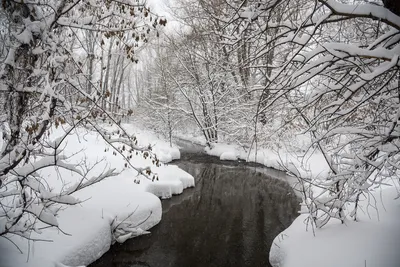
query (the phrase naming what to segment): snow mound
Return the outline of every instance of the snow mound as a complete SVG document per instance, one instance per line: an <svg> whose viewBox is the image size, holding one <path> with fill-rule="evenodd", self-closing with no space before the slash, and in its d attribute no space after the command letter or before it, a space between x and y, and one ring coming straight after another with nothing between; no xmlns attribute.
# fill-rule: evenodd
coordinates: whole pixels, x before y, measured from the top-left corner
<svg viewBox="0 0 400 267"><path fill-rule="evenodd" d="M167 182L159 182L149 183L146 188L146 191L158 196L163 199L171 198L173 194L174 195L179 194L183 192L183 184L179 181L172 181Z"/></svg>
<svg viewBox="0 0 400 267"><path fill-rule="evenodd" d="M165 147L155 146L157 147L153 148L153 152L155 153L160 161L164 163L167 163L177 159L180 159L180 152L178 148L176 147Z"/></svg>
<svg viewBox="0 0 400 267"><path fill-rule="evenodd" d="M180 158L180 153L179 149L176 145L172 144L172 146L166 141L159 138L153 133L147 130L141 129L132 124L123 124L123 128L126 129L128 133L133 133L137 136L139 141L139 145L144 146L150 145L152 147L152 151L156 154L159 160L164 163L167 163Z"/></svg>
<svg viewBox="0 0 400 267"><path fill-rule="evenodd" d="M160 197L164 199L172 197L172 195L181 194L183 190L189 187L194 187L195 183L194 177L189 174L178 167L174 165L165 165L157 169L159 177L159 181L147 182L145 191L153 193L155 195Z"/></svg>
<svg viewBox="0 0 400 267"><path fill-rule="evenodd" d="M400 230L398 226L398 221L400 217L400 202L394 199L397 194L397 189L393 186L378 191L373 194L378 203L374 202L373 198L370 199L371 202L369 206L367 198L362 202L358 222L348 221L343 225L336 221L331 221L324 228L315 230L315 235L314 237L312 229L305 230L305 223L306 215L300 215L292 224L292 225L275 238L270 251L270 262L273 267L300 267L317 266L334 267L338 266L347 267L361 266L376 267L389 267L400 266ZM372 208L376 205L378 210Z"/></svg>
<svg viewBox="0 0 400 267"><path fill-rule="evenodd" d="M143 234L161 220L162 209L160 199L153 194L138 191L133 184L129 185L117 176L114 180L109 179L87 188L74 194L83 200L88 199L79 206L67 207L58 214L59 227L65 234L56 229L45 229L41 235L35 234L32 238L51 240L53 242L34 242L28 247L27 241L17 237L13 237L13 241L20 246L25 253L21 254L13 247L7 246L8 241L0 238L1 260L0 267L52 266L56 263L61 263L70 266L88 265L98 259L109 249L111 244L116 240L124 241L128 238ZM30 252L30 260L26 262L28 251ZM11 252L3 254L6 250Z"/></svg>
<svg viewBox="0 0 400 267"><path fill-rule="evenodd" d="M7 267L44 266L57 266L56 264L61 263L71 266L85 265L89 264L97 259L109 249L112 240L109 221L109 219L103 219L96 213L82 207L74 206L61 211L59 214L58 220L60 227L66 234L56 229L45 229L41 235L33 234L30 238L39 238L43 240L51 240L51 242L37 242L28 244L28 242L17 236L13 236L12 239L20 248L25 254L20 254L15 248L11 246L11 243L4 239L0 239L1 267ZM29 261L27 261L28 252L29 250Z"/></svg>
<svg viewBox="0 0 400 267"><path fill-rule="evenodd" d="M63 153L74 156L69 159L70 164L77 164L85 161L88 166L98 162L91 171L90 175L95 176L100 174L110 167L115 168L119 174L102 181L73 194L77 198L82 201L78 206L62 206L57 217L60 229L43 229L41 234L34 233L32 238L51 240L53 242L29 242L17 236L9 237L22 249L23 255L6 239L0 237L0 267L34 267L75 266L88 265L102 256L114 242L123 242L127 239L144 234L151 228L160 222L162 215L162 208L160 198L169 198L176 194L180 194L185 188L194 186L194 177L174 165L162 165L157 167L151 159L145 157L140 153L132 155L130 162L137 168L146 168L150 167L153 173L157 174L158 180L151 181L139 175L137 171L127 165L121 155L114 152L97 133L87 131L83 129L76 129L76 133L66 138L67 145ZM150 144L161 161L166 162L180 158L180 153L177 147L172 147L166 142L156 139L154 135L138 130L132 126L129 133L134 129L138 131L136 135L142 146L146 146ZM66 186L70 186L80 181L81 177L70 171L52 168L41 169L41 176L46 178L46 183L56 191ZM64 132L59 128L52 131L51 137L56 138ZM78 150L84 153L77 154Z"/></svg>
<svg viewBox="0 0 400 267"><path fill-rule="evenodd" d="M159 223L162 214L161 203L158 197L150 193L141 191L141 188L129 180L128 180L121 176L112 178L106 180L80 191L75 194L79 199L84 200L89 196L91 197L81 204L86 208L97 212L97 214L107 218L112 228L134 227L143 230L147 230Z"/></svg>
<svg viewBox="0 0 400 267"><path fill-rule="evenodd" d="M153 150L157 155L158 159L163 163L167 163L172 161L173 159L171 154L167 153L163 150L156 151L154 148Z"/></svg>
<svg viewBox="0 0 400 267"><path fill-rule="evenodd" d="M229 160L234 161L238 159L238 156L233 152L223 152L220 157L220 160Z"/></svg>
<svg viewBox="0 0 400 267"><path fill-rule="evenodd" d="M229 160L228 157L232 155L235 155L236 159L233 160L237 160L237 154L238 156L243 149L235 145L226 144L222 143L214 143L209 147L205 147L205 152L209 155L219 157L221 158L222 155L226 155L227 156L227 160Z"/></svg>

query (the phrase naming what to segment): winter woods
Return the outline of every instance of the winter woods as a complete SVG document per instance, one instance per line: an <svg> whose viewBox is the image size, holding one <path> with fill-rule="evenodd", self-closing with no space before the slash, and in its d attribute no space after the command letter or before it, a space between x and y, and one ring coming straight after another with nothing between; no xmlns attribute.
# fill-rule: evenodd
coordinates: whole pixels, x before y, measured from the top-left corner
<svg viewBox="0 0 400 267"><path fill-rule="evenodd" d="M295 116L303 121L305 126L304 131L310 133L312 144L309 149L317 149L322 153L330 169L329 177L302 177L299 172L293 172L305 187L312 188L303 192L306 205L312 221L318 227L325 225L331 217L344 221L348 216L356 220L359 197L368 198L370 190L390 179L398 185L398 148L397 126L399 106L398 89L398 36L399 32L398 17L381 6L359 2L346 4L342 4L335 1L318 1L308 8L301 23L294 26L277 26L285 35L276 41L277 48L287 42L293 45L287 59L281 64L277 64L277 72L270 75L266 90L273 90L274 94L263 106L263 110L273 109L274 103L283 102L295 112ZM274 7L266 5L264 11Z"/></svg>
<svg viewBox="0 0 400 267"><path fill-rule="evenodd" d="M119 121L129 113L119 99L126 69L137 60L135 54L140 47L156 34L160 26L165 25L166 21L156 15L140 1L55 1L10 1L6 0L1 2L1 57L0 80L1 109L0 174L0 236L8 239L12 233L29 239L32 231L41 232L37 227L40 221L41 228L58 227L56 216L63 205L73 205L80 202L71 195L75 192L116 174L114 168L104 168L102 174L90 172L102 161L89 165L82 161L77 163L70 160L74 155L70 155L65 152L66 143L65 139L78 128L84 128L98 132L113 149L124 155L128 165L147 178L155 179L148 169L135 168L134 163L129 160L129 153L140 152L145 154L158 164L158 160L147 147L138 147L136 137L127 134L119 125ZM63 185L61 191L51 188L43 175L48 168L53 168L62 176L68 172L82 178L75 184ZM121 128L115 132L111 132L103 127L103 121ZM57 128L59 134L53 135Z"/></svg>
<svg viewBox="0 0 400 267"><path fill-rule="evenodd" d="M332 217L343 222L349 218L357 220L358 200L370 197L370 191L388 182L398 184L399 134L399 44L400 14L397 1L336 1L332 0L298 1L285 0L257 1L200 1L175 1L170 10L183 26L164 37L162 62L152 68L152 73L159 73L168 83L168 95L174 95L174 101L178 103L173 109L178 117L189 119L197 126L209 144L216 142L233 142L241 144L249 149L258 146L280 149L286 144L285 149L296 155L303 167L282 161L282 167L299 179L300 186L310 221L315 227L323 227ZM306 161L312 153L321 153L329 167L329 174L323 177L311 175ZM306 145L297 145L295 135L299 135L308 140ZM168 107L160 103L159 107ZM148 97L152 98L150 89Z"/></svg>
<svg viewBox="0 0 400 267"><path fill-rule="evenodd" d="M399 127L400 101L399 86L400 12L396 1L275 0L263 1L178 0L171 2L170 13L181 26L161 31L166 22L140 1L61 0L21 1L2 0L0 14L0 118L1 128L0 159L0 237L11 233L29 238L29 233L36 230L37 220L50 227L58 227L56 217L60 204L72 205L79 203L71 194L117 173L111 167L100 174L91 175L92 166L71 164L69 160L72 155L64 154L66 137L79 126L95 131L113 148L124 155L127 164L149 179L156 179L149 169L137 168L128 157L137 150L152 158L155 165L159 163L148 147L138 147L136 137L130 136L118 125L131 116L162 134L172 143L173 135L188 129L197 129L209 145L222 141L240 144L248 150L263 147L279 150L286 149L297 156L303 164L301 168L282 162L282 168L298 178L305 206L313 226L322 227L332 218L344 221L349 218L357 220L358 201L369 196L370 190L388 182L399 183ZM65 186L61 191L53 191L46 183L41 170L56 167L75 173L82 179L77 184ZM321 153L329 167L328 175L322 177L311 175L307 167L307 159L311 153ZM107 123L119 126L119 131L111 132L104 127ZM302 145L297 145L295 135L300 135L308 141ZM53 129L63 129L62 134L56 138L51 135Z"/></svg>

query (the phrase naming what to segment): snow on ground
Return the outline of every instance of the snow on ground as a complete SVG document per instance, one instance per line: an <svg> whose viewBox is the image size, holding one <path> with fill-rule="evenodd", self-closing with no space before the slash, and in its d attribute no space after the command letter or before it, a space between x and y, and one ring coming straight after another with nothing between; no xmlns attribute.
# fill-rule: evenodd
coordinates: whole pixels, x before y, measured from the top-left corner
<svg viewBox="0 0 400 267"><path fill-rule="evenodd" d="M373 195L377 202L372 198L364 200L361 204L363 212L359 212L359 222L349 221L342 225L337 221L330 221L328 225L320 229L315 229L315 237L311 228L306 231L305 219L307 215L300 215L292 224L292 225L275 238L270 253L270 262L275 267L304 267L315 266L334 267L338 266L345 267L393 267L400 266L400 230L399 226L400 212L400 201L395 199L397 192L396 188L394 186L376 190Z"/></svg>
<svg viewBox="0 0 400 267"><path fill-rule="evenodd" d="M49 242L42 241L38 242L28 242L17 237L11 238L25 254L20 254L11 243L4 239L0 239L1 267L32 266L39 267L52 267L61 262L73 266L85 265L95 260L108 250L112 241L110 225L110 220L107 218L102 219L100 215L96 212L86 208L77 206L75 207L70 207L60 212L58 219L60 227L68 236L54 229L43 230L42 235L33 234L31 238L39 238L45 240L49 240Z"/></svg>
<svg viewBox="0 0 400 267"><path fill-rule="evenodd" d="M157 137L153 132L146 130L142 128L139 128L132 124L124 124L123 127L130 133L135 133L139 140L139 144L146 145L150 144L153 148L153 152L157 154L157 156L160 160L162 162L166 163L176 159L180 159L180 153L179 149L175 144L171 147L169 143Z"/></svg>
<svg viewBox="0 0 400 267"><path fill-rule="evenodd" d="M150 159L144 159L142 155L134 155L131 161L134 166L139 167L151 166L152 171L157 174L158 180L150 181L137 175L136 171L125 166L125 162L120 155L114 155L112 150L98 134L80 129L75 133L67 138L64 153L72 156L69 163L76 164L84 162L88 165L92 165L96 162L101 162L91 170L90 176L99 174L108 168L116 168L121 174L109 178L73 194L83 202L76 206L61 207L57 218L60 228L64 233L57 229L43 229L41 234L33 233L32 238L38 238L53 241L51 242L30 242L15 236L11 237L12 241L16 243L24 253L22 254L7 240L0 238L0 267L22 267L79 266L89 264L97 259L108 250L113 242L122 242L129 238L139 235L144 234L161 220L162 211L160 198L170 198L174 194L180 194L185 188L194 186L194 177L173 165L162 165L158 168L152 164ZM160 161L165 162L181 157L177 146L171 148L167 142L159 140L153 135L129 125L124 125L129 133L135 133L139 141L139 145L146 146L151 143L154 151L160 154ZM69 171L53 168L48 168L41 171L49 186L55 190L59 190L64 186L68 186L80 180L77 175ZM62 134L61 129L57 129L50 135L54 138ZM73 155L80 150L84 153Z"/></svg>
<svg viewBox="0 0 400 267"><path fill-rule="evenodd" d="M365 199L361 204L358 221L347 221L343 226L338 220L332 220L321 229L315 229L315 237L311 228L306 231L305 221L307 214L299 215L292 225L275 238L270 253L270 262L275 267L312 267L316 266L333 267L339 266L344 267L395 267L400 266L400 230L399 226L400 214L400 200L396 198L398 190L393 183L394 186L377 189L369 199ZM207 154L218 157L222 160L235 160L240 159L250 162L256 162L276 169L285 171L281 164L285 164L292 172L299 171L302 176L323 179L328 176L329 168L322 154L316 152L303 158L295 155L302 155L301 147L296 149L300 153L290 153L283 149L276 151L259 147L257 153L236 145L219 143L204 148ZM190 137L181 137L190 141Z"/></svg>
<svg viewBox="0 0 400 267"><path fill-rule="evenodd" d="M179 131L175 131L173 135L173 139L179 139L187 141L190 141L191 143L203 146L206 146L207 144L204 135L200 134L197 128L193 128L189 126L185 129L179 129Z"/></svg>
<svg viewBox="0 0 400 267"><path fill-rule="evenodd" d="M172 195L181 194L184 189L190 187L194 186L193 177L189 174L178 167L173 165L164 165L158 169L159 173L162 175L160 180L155 183L153 182L147 182L145 190L154 194L162 198L170 198Z"/></svg>
<svg viewBox="0 0 400 267"><path fill-rule="evenodd" d="M322 154L316 152L311 155L304 157L300 157L295 153L289 153L283 149L276 151L264 148L258 148L257 151L252 150L249 154L249 149L246 149L237 145L218 143L214 143L209 147L205 147L205 152L210 155L218 157L222 160L236 160L240 159L249 162L255 162L278 170L287 171L282 166L283 163L293 173L300 172L303 177L310 177L311 175L315 178L322 177L326 177L328 174L329 168ZM301 156L301 153L297 154Z"/></svg>

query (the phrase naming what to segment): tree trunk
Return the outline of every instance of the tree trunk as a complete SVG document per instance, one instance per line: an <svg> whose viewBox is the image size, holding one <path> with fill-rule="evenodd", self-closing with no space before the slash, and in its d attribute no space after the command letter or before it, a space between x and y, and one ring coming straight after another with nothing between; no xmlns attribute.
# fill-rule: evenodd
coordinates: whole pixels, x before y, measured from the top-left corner
<svg viewBox="0 0 400 267"><path fill-rule="evenodd" d="M102 109L105 109L106 107L106 101L105 96L106 98L106 93L108 90L108 83L110 72L110 68L112 56L112 48L114 39L112 38L111 38L108 51L107 58L107 62L106 71L104 79L102 83L103 87L102 89L103 95L102 94L103 99L102 104Z"/></svg>

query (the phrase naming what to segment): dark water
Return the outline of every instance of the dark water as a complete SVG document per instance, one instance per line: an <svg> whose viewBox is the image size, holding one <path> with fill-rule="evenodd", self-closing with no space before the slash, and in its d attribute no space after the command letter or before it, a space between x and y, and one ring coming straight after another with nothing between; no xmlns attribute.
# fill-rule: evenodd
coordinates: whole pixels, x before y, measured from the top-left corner
<svg viewBox="0 0 400 267"><path fill-rule="evenodd" d="M169 200L163 200L163 218L159 225L151 229L151 234L133 239L121 244L116 244L100 259L91 265L91 267L129 267L139 266L166 267L249 266L253 267L264 266L270 266L268 260L270 247L273 240L279 233L290 225L297 215L299 201L287 183L281 179L286 176L281 172L263 168L262 173L243 163L231 162L221 162L212 157L196 154L183 154L181 160L175 163L180 167L193 175L196 179L196 188L184 190L184 193ZM281 178L270 178L275 175Z"/></svg>

